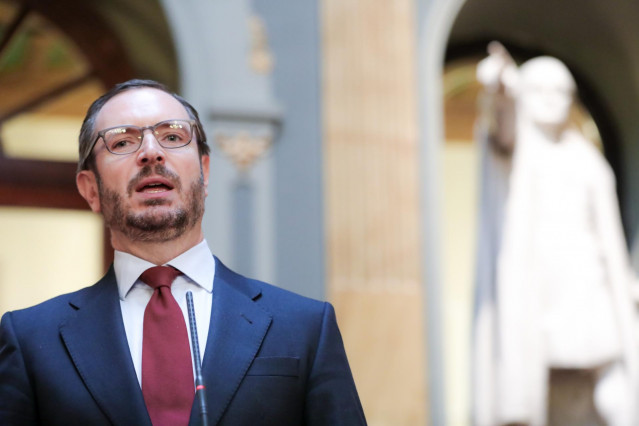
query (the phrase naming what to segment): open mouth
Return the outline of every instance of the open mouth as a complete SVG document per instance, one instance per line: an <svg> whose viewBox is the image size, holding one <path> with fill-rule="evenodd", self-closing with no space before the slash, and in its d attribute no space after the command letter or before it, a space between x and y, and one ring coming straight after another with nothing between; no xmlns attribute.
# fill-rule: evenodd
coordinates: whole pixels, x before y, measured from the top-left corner
<svg viewBox="0 0 639 426"><path fill-rule="evenodd" d="M149 194L165 192L172 190L174 187L171 183L163 179L148 179L141 182L136 188L136 192Z"/></svg>

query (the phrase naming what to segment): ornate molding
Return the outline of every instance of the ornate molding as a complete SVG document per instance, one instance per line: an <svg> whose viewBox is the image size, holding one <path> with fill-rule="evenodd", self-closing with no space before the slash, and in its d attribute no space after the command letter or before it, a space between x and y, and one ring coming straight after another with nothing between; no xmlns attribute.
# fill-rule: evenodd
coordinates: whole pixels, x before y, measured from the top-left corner
<svg viewBox="0 0 639 426"><path fill-rule="evenodd" d="M245 130L240 130L235 132L229 131L219 131L214 134L214 139L216 144L224 154L226 154L240 171L244 172L251 168L253 164L267 152L273 142L273 136L270 134L253 134Z"/></svg>
<svg viewBox="0 0 639 426"><path fill-rule="evenodd" d="M237 108L216 108L211 111L210 117L214 122L215 130L213 134L214 143L235 165L242 172L246 172L261 158L265 155L278 137L281 127L281 112L276 107L259 109Z"/></svg>

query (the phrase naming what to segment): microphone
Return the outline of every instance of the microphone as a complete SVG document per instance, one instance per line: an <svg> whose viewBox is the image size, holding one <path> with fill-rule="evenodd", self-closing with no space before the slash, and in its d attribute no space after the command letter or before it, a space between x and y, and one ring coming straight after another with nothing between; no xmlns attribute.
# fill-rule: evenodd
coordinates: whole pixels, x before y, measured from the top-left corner
<svg viewBox="0 0 639 426"><path fill-rule="evenodd" d="M198 400L200 406L202 425L204 426L208 426L207 409L207 404L205 394L205 386L203 380L201 369L201 362L195 315L194 309L192 292L187 290L186 294L187 306L191 336L191 341L195 373L195 396Z"/></svg>

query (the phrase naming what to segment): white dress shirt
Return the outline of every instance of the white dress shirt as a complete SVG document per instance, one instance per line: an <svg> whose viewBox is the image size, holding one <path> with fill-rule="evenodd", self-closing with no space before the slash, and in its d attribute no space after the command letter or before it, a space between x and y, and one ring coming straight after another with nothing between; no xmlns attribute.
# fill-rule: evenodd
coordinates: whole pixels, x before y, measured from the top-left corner
<svg viewBox="0 0 639 426"><path fill-rule="evenodd" d="M200 353L202 360L207 341L211 312L213 281L215 273L215 260L205 240L165 264L175 267L183 273L175 279L171 288L171 292L182 310L189 337L190 333L186 297L186 291L192 291L197 327ZM141 384L142 345L144 312L153 292L151 287L139 280L139 276L147 269L156 265L130 254L116 250L114 254L114 268L116 276L125 331L132 359L139 383Z"/></svg>

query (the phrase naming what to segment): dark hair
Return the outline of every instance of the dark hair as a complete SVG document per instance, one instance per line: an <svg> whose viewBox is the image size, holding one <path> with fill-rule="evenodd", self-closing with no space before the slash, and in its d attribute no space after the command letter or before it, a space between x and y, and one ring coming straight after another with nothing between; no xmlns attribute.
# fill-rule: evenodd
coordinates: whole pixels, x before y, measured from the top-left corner
<svg viewBox="0 0 639 426"><path fill-rule="evenodd" d="M128 90L147 88L157 89L170 95L181 103L185 108L191 119L195 120L196 124L196 133L199 156L208 155L210 150L206 140L206 136L197 111L192 105L183 98L169 90L166 86L153 80L132 79L118 84L94 101L87 111L79 135L79 153L78 172L84 170L94 169L95 165L95 159L91 154L97 138L95 126L96 119L103 106L112 98L117 95Z"/></svg>

